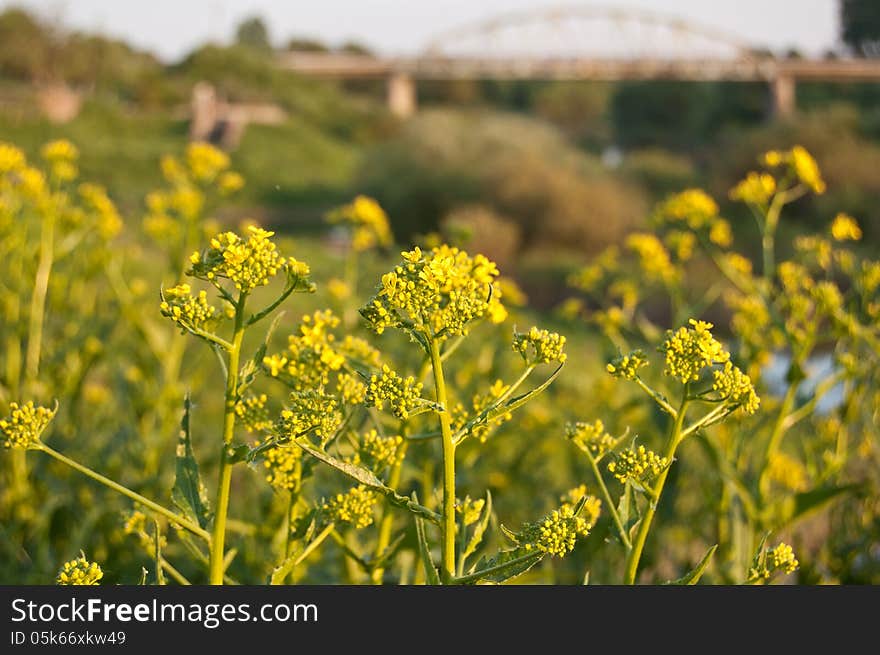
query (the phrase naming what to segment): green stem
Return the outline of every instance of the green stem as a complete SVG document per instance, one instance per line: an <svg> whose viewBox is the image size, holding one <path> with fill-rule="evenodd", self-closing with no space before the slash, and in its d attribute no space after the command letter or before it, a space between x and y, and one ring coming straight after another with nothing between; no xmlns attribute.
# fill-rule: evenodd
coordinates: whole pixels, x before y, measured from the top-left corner
<svg viewBox="0 0 880 655"><path fill-rule="evenodd" d="M778 450L786 430L786 420L791 412L796 399L798 383L790 382L783 399L763 456L763 463L759 480L759 490L762 498L766 500L769 490L768 464L772 457Z"/></svg>
<svg viewBox="0 0 880 655"><path fill-rule="evenodd" d="M675 409L659 394L647 385L637 376L634 379L638 386L642 389L665 411L675 418L677 414Z"/></svg>
<svg viewBox="0 0 880 655"><path fill-rule="evenodd" d="M41 351L46 300L53 261L55 217L53 209L43 216L41 227L41 236L38 265L31 302L28 339L25 364L25 372L28 383L32 383L38 378Z"/></svg>
<svg viewBox="0 0 880 655"><path fill-rule="evenodd" d="M455 447L452 434L450 416L447 410L448 402L445 380L443 372L439 344L435 339L429 339L431 359L435 384L436 401L443 409L438 412L442 438L443 480L443 491L441 559L442 559L441 578L445 584L449 582L455 577L455 532L456 528L455 513Z"/></svg>
<svg viewBox="0 0 880 655"><path fill-rule="evenodd" d="M593 473L602 493L607 506L623 543L628 551L632 548L632 543L625 529L602 476L596 460L588 450L584 449L591 466Z"/></svg>
<svg viewBox="0 0 880 655"><path fill-rule="evenodd" d="M681 440L681 434L688 402L688 385L685 386L682 402L676 414L668 439L664 455L670 464L659 474L647 508L639 526L635 540L627 558L624 583L631 585L635 583L641 557L661 496L670 469L674 460L675 452Z"/></svg>
<svg viewBox="0 0 880 655"><path fill-rule="evenodd" d="M380 558L390 543L393 525L394 513L391 507L386 506L379 527L379 532L376 547L374 553L374 558ZM400 452L397 459L392 466L388 478L388 486L393 489L398 488L401 478L403 461L408 447L408 443L405 439L400 446ZM384 576L384 568L378 567L373 569L370 575L372 584L381 584Z"/></svg>
<svg viewBox="0 0 880 655"><path fill-rule="evenodd" d="M210 534L197 524L185 518L149 499L83 465L42 443L38 446L39 450L83 474L138 503L167 518L171 522L206 540L210 540Z"/></svg>
<svg viewBox="0 0 880 655"><path fill-rule="evenodd" d="M224 557L226 522L228 511L232 468L233 464L230 460L228 454L229 447L233 439L235 420L235 407L237 398L239 363L244 330L244 313L246 294L242 292L236 306L233 338L229 352L224 408L223 439L220 460L220 469L215 506L216 510L211 538L211 544L209 560L209 584L222 586L224 573Z"/></svg>

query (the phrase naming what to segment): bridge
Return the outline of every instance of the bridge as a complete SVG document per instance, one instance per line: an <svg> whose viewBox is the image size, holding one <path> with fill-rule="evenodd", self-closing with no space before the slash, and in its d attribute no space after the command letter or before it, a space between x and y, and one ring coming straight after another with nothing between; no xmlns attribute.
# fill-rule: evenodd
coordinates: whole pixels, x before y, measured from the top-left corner
<svg viewBox="0 0 880 655"><path fill-rule="evenodd" d="M773 113L787 115L796 109L796 84L801 81L844 82L880 82L880 61L864 59L779 59L733 35L654 12L587 6L576 6L507 14L438 35L417 55L406 57L376 57L336 53L288 52L279 56L279 66L305 76L329 79L379 78L387 80L388 104L392 112L405 118L417 110L417 80L495 79L500 80L578 80L603 81L654 80L766 82L770 87Z"/></svg>

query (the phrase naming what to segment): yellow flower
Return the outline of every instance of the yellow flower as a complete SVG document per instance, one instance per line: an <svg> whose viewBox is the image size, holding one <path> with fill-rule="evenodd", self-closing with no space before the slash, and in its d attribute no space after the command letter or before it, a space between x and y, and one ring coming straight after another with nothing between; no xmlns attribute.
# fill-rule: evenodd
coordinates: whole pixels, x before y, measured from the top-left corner
<svg viewBox="0 0 880 655"><path fill-rule="evenodd" d="M328 222L347 224L352 230L352 247L355 251L360 252L379 246L388 246L392 243L393 239L387 215L380 205L374 199L360 194L349 204L343 206L329 213L327 217Z"/></svg>
<svg viewBox="0 0 880 655"><path fill-rule="evenodd" d="M280 491L292 491L298 488L301 482L302 470L302 449L291 442L283 445L277 445L263 451L263 464L266 471L266 481L274 488ZM267 437L263 443L272 443L272 437Z"/></svg>
<svg viewBox="0 0 880 655"><path fill-rule="evenodd" d="M363 435L359 445L359 456L364 461L375 471L379 471L400 461L402 454L403 437L396 435L387 437L379 435L374 428Z"/></svg>
<svg viewBox="0 0 880 655"><path fill-rule="evenodd" d="M646 485L668 467L670 463L667 458L659 456L651 450L646 449L642 444L635 448L628 448L620 452L614 460L608 464L608 471L623 484L629 480L641 485Z"/></svg>
<svg viewBox="0 0 880 655"><path fill-rule="evenodd" d="M745 179L741 180L729 193L731 200L739 200L749 204L761 206L766 205L773 196L776 191L776 180L772 175L765 173L749 172Z"/></svg>
<svg viewBox="0 0 880 655"><path fill-rule="evenodd" d="M588 450L595 460L599 460L616 446L616 439L607 432L603 422L598 419L592 423L583 422L569 423L565 427L567 437L573 442L582 448Z"/></svg>
<svg viewBox="0 0 880 655"><path fill-rule="evenodd" d="M0 142L0 176L12 172L17 172L23 169L26 165L26 159L24 153L18 148L8 143Z"/></svg>
<svg viewBox="0 0 880 655"><path fill-rule="evenodd" d="M223 195L228 195L238 191L244 187L245 183L243 176L235 172L228 171L220 175L218 179L218 188Z"/></svg>
<svg viewBox="0 0 880 655"><path fill-rule="evenodd" d="M555 557L563 557L574 549L578 538L587 536L592 527L592 522L575 514L575 506L569 503L565 503L536 523L525 525L521 535L527 549L535 548L539 551Z"/></svg>
<svg viewBox="0 0 880 655"><path fill-rule="evenodd" d="M545 363L565 363L567 356L563 351L566 340L564 336L534 327L527 333L514 333L513 344L513 349L520 354L528 365L535 365Z"/></svg>
<svg viewBox="0 0 880 655"><path fill-rule="evenodd" d="M357 528L363 528L373 524L373 509L378 501L377 493L368 489L363 485L352 488L344 494L338 494L323 504L321 508L326 514L328 519L334 522L348 523Z"/></svg>
<svg viewBox="0 0 880 655"><path fill-rule="evenodd" d="M724 219L718 217L712 224L710 228L709 237L710 241L721 248L728 248L733 242L733 236L730 223Z"/></svg>
<svg viewBox="0 0 880 655"><path fill-rule="evenodd" d="M267 431L271 429L273 425L266 405L268 400L266 394L262 394L258 396L253 395L243 398L236 403L235 412L241 423L249 433L257 433Z"/></svg>
<svg viewBox="0 0 880 655"><path fill-rule="evenodd" d="M639 349L628 354L617 357L606 365L606 371L613 376L631 380L637 377L639 369L648 365L647 359L644 353Z"/></svg>
<svg viewBox="0 0 880 655"><path fill-rule="evenodd" d="M747 414L754 414L758 409L760 400L756 394L750 378L729 361L725 361L722 369L714 371L713 391L717 392L722 400L731 405L739 406Z"/></svg>
<svg viewBox="0 0 880 655"><path fill-rule="evenodd" d="M56 581L58 585L98 585L104 574L100 566L96 563L88 561L82 553L81 556L65 563L58 575Z"/></svg>
<svg viewBox="0 0 880 655"><path fill-rule="evenodd" d="M207 143L198 142L189 144L186 150L186 162L194 180L201 182L210 182L229 167L230 163L228 155L214 146Z"/></svg>
<svg viewBox="0 0 880 655"><path fill-rule="evenodd" d="M767 474L769 479L773 482L788 490L796 492L804 491L808 488L807 473L805 467L796 459L782 452L772 454L769 460Z"/></svg>
<svg viewBox="0 0 880 655"><path fill-rule="evenodd" d="M717 203L707 193L700 189L688 189L668 197L655 209L655 216L660 220L668 222L685 222L691 229L699 229L710 224L718 214L719 209Z"/></svg>
<svg viewBox="0 0 880 655"><path fill-rule="evenodd" d="M211 327L221 316L216 308L208 303L206 291L202 290L197 295L193 295L190 285L184 283L168 289L163 290L161 294L160 311L163 316L171 319L181 327L184 332L188 329L200 330Z"/></svg>
<svg viewBox="0 0 880 655"><path fill-rule="evenodd" d="M350 297L352 292L350 286L344 281L338 278L331 278L326 285L326 289L330 296L337 300L341 301Z"/></svg>
<svg viewBox="0 0 880 655"><path fill-rule="evenodd" d="M393 414L397 417L404 420L408 418L411 411L417 407L421 401L420 395L423 385L415 380L414 376L409 376L405 379L387 366L383 365L381 374L373 374L367 387L365 401L368 406L374 406L381 410L388 404Z"/></svg>
<svg viewBox="0 0 880 655"><path fill-rule="evenodd" d="M636 253L639 257L641 267L649 280L658 281L665 284L671 284L677 281L679 276L678 270L672 263L668 252L658 237L649 233L634 233L627 237L625 244L628 249Z"/></svg>
<svg viewBox="0 0 880 655"><path fill-rule="evenodd" d="M472 257L457 248L442 245L425 254L418 248L402 253L403 261L391 271L383 275L377 293L361 312L376 332L381 333L388 327L405 328L416 331L430 338L442 338L464 334L470 322L491 314L498 316L498 310L491 307L498 290L494 283L498 273L496 265L481 254Z"/></svg>
<svg viewBox="0 0 880 655"><path fill-rule="evenodd" d="M713 325L707 322L690 319L689 323L690 327L682 327L675 332L669 331L666 342L662 345L666 355L665 374L678 379L683 383L698 380L701 371L706 367L727 362L731 356L713 336L710 331Z"/></svg>
<svg viewBox="0 0 880 655"><path fill-rule="evenodd" d="M824 193L826 186L823 180L818 166L815 160L809 152L803 147L798 145L793 148L790 154L792 167L798 179L818 195Z"/></svg>
<svg viewBox="0 0 880 655"><path fill-rule="evenodd" d="M42 157L48 162L53 163L60 161L74 162L78 159L79 155L78 149L69 141L62 139L49 142L42 147L41 152Z"/></svg>
<svg viewBox="0 0 880 655"><path fill-rule="evenodd" d="M57 409L50 409L34 405L32 400L23 405L13 402L9 406L9 415L0 420L0 437L5 448L21 448L28 449L38 445L42 433L55 416Z"/></svg>
<svg viewBox="0 0 880 655"><path fill-rule="evenodd" d="M270 239L275 233L251 225L248 229L249 236L246 241L232 232L225 232L211 240L211 247L203 253L194 253L191 257L192 268L187 273L202 279L228 278L238 290L246 293L259 286L267 285L270 279L285 267L286 260L277 253L275 245Z"/></svg>
<svg viewBox="0 0 880 655"><path fill-rule="evenodd" d="M832 237L837 241L853 240L856 241L862 239L862 231L854 218L844 213L838 213L832 222L830 230Z"/></svg>

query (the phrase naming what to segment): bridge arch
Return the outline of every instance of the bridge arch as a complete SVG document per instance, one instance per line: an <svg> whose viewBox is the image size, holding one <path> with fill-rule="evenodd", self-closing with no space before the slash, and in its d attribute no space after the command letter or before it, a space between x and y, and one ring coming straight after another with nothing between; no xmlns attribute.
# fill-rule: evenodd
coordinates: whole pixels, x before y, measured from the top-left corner
<svg viewBox="0 0 880 655"><path fill-rule="evenodd" d="M648 10L598 6L561 6L549 8L506 13L483 21L467 24L438 34L429 41L424 51L426 57L534 58L541 59L578 57L582 58L627 60L642 59L670 60L711 59L715 60L750 59L755 58L755 49L743 39L718 29L699 25L676 17Z"/></svg>

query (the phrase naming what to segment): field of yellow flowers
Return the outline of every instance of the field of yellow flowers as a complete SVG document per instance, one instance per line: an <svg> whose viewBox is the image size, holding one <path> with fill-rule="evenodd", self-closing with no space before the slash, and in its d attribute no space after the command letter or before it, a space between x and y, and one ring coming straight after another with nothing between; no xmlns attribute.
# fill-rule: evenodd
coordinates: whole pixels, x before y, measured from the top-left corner
<svg viewBox="0 0 880 655"><path fill-rule="evenodd" d="M0 535L3 584L250 584L723 583L880 583L880 480L878 463L880 262L866 257L857 220L845 214L828 217L826 232L778 242L786 205L826 190L819 166L804 148L766 152L729 196L751 209L759 252L741 252L713 197L691 188L661 201L640 230L591 260L570 278L571 295L552 316L530 313L521 289L488 258L433 234L399 252L382 207L363 195L326 216L342 247L283 238L251 222L226 231L212 218L225 199L246 184L225 153L200 142L161 162L162 185L145 198L145 215L124 220L102 187L79 179L76 146L55 140L32 162L13 144L0 144Z"/></svg>

